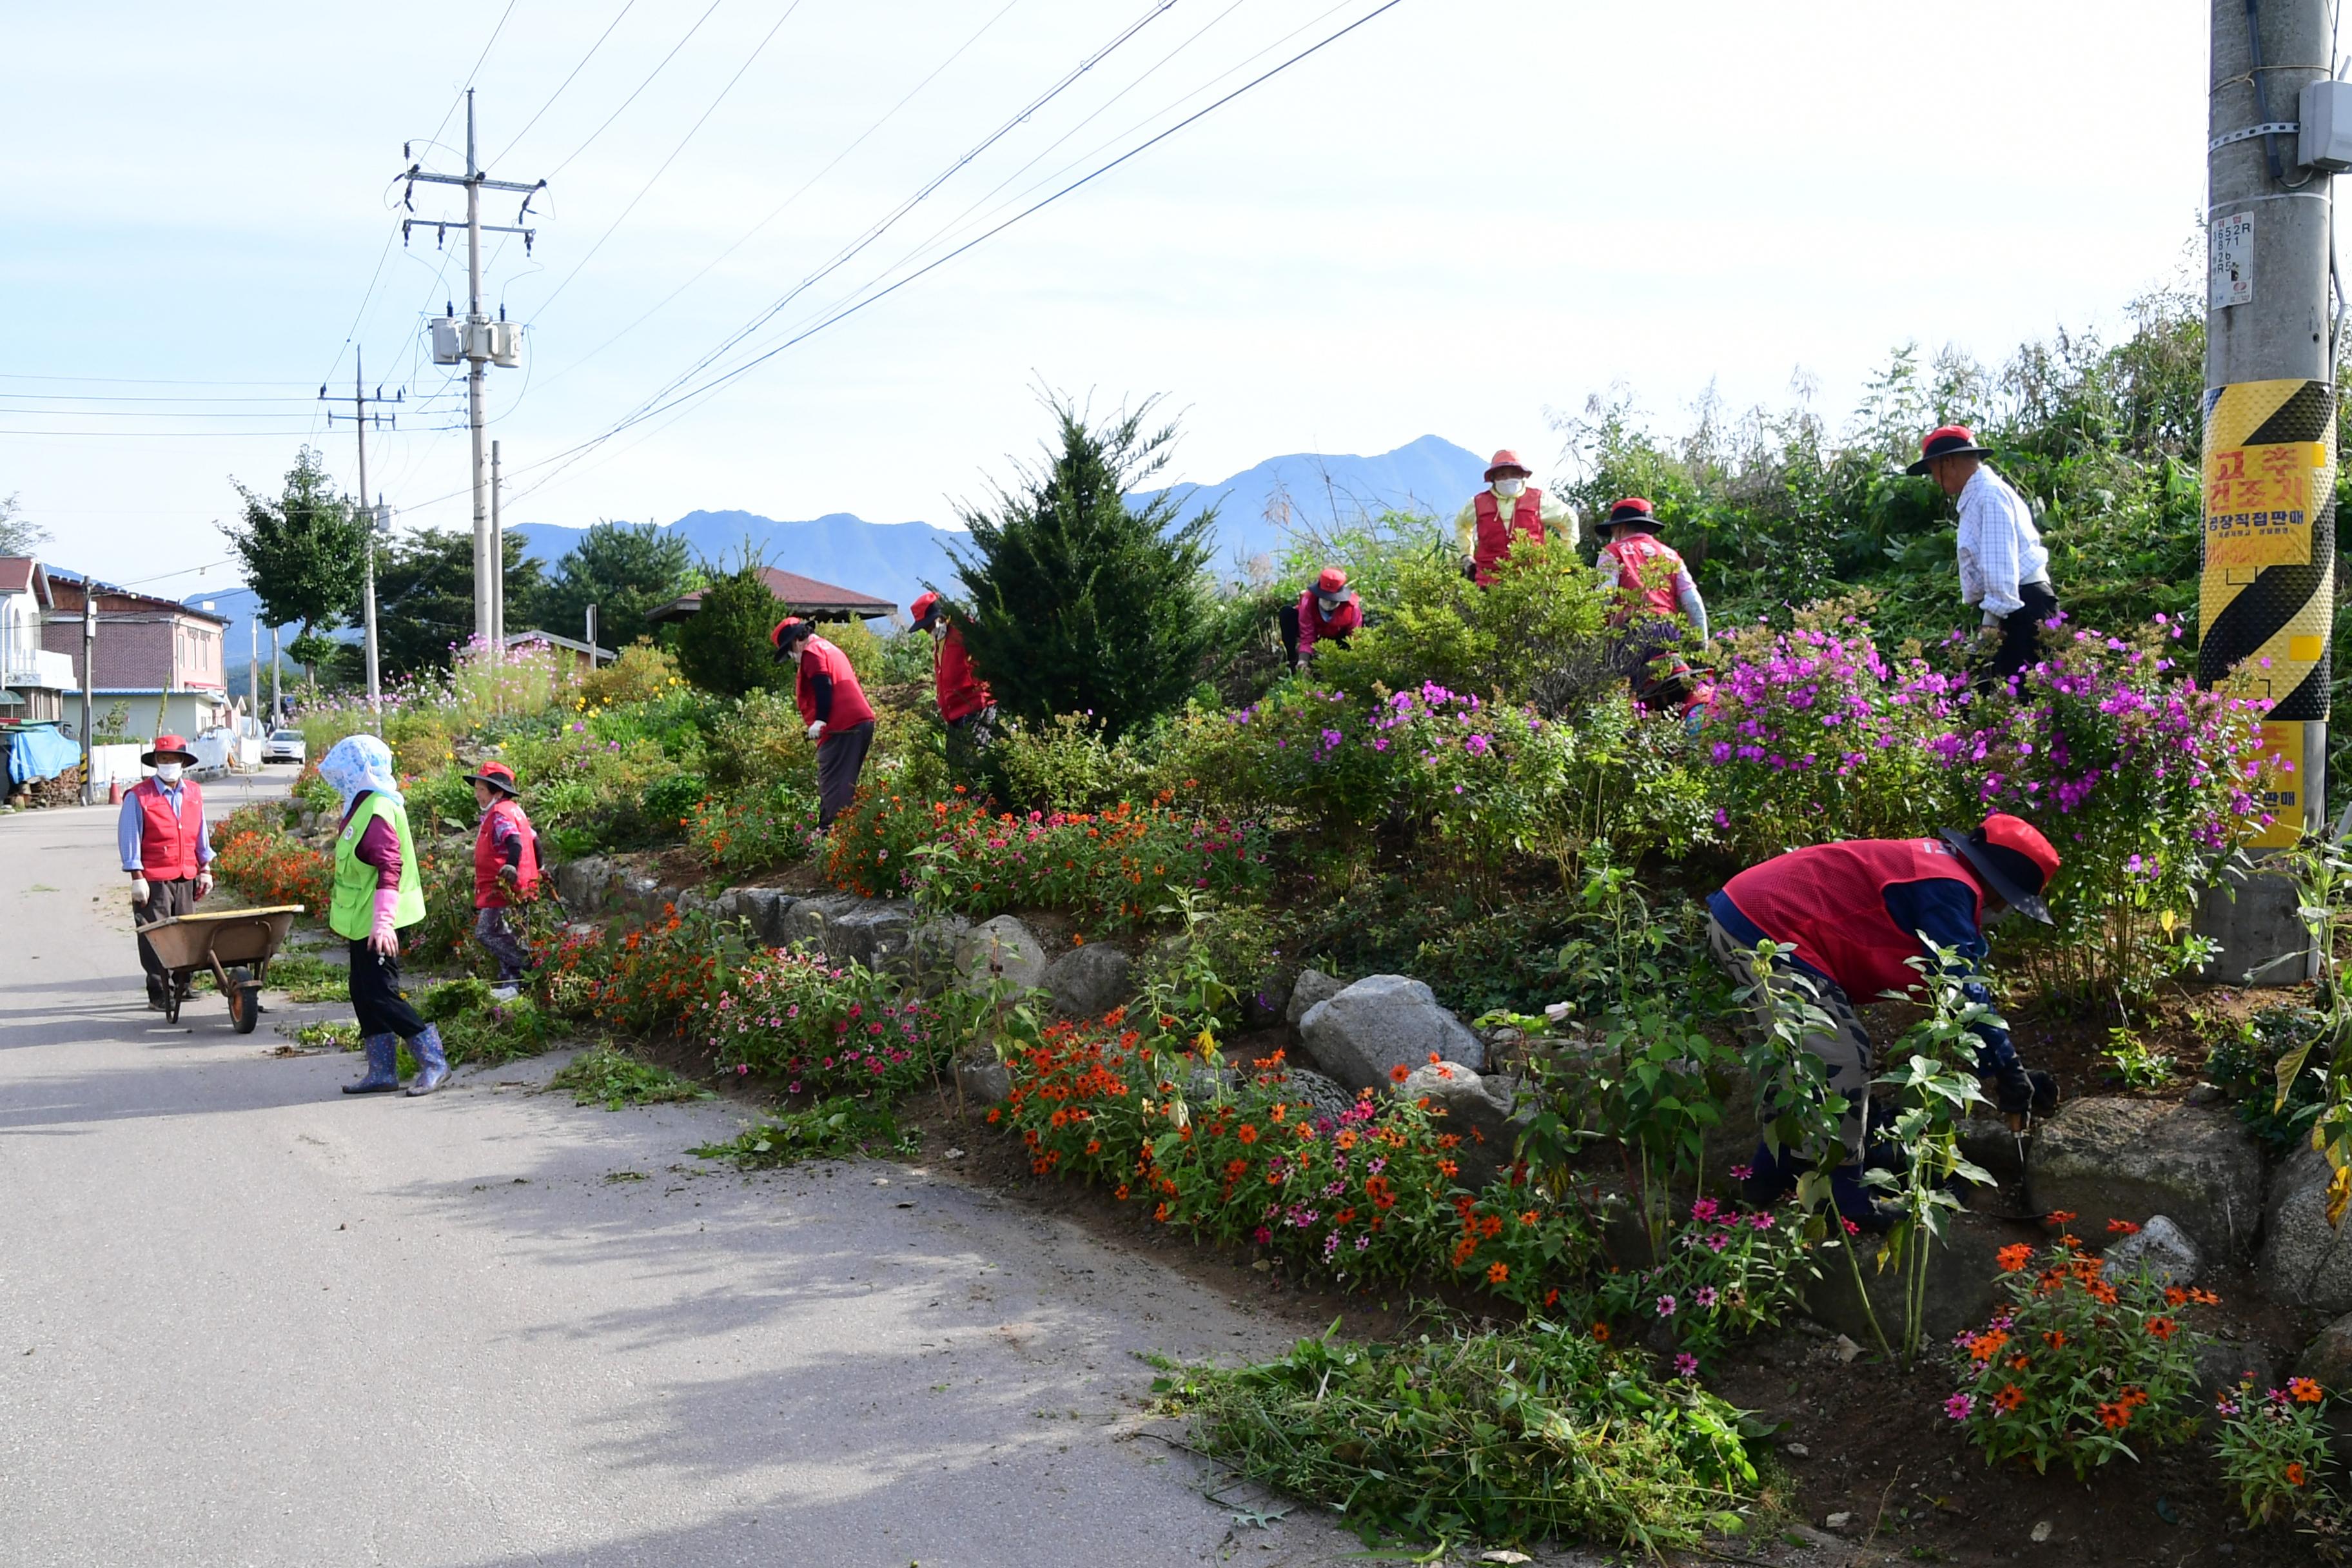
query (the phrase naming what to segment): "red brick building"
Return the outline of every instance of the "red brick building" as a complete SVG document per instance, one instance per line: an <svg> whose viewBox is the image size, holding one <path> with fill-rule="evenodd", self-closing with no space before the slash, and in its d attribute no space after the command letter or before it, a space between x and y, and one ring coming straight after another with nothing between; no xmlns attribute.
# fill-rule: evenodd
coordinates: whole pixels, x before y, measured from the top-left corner
<svg viewBox="0 0 2352 1568"><path fill-rule="evenodd" d="M127 707L127 734L143 739L163 731L191 737L228 720L224 638L227 618L174 601L98 584L97 590L95 692L100 719L119 701ZM80 579L52 573L48 578L52 605L43 626L44 647L70 659L74 686L80 687L86 584Z"/></svg>

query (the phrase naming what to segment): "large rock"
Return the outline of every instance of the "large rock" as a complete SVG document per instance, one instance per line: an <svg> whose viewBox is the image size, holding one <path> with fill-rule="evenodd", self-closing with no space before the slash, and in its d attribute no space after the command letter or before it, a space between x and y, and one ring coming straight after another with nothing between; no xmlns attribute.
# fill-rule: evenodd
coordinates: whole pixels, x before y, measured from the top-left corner
<svg viewBox="0 0 2352 1568"><path fill-rule="evenodd" d="M2000 1295L1996 1283L2001 1273L1996 1253L2007 1243L2042 1239L2035 1228L1971 1213L1949 1215L1944 1235L1928 1251L1925 1300L1925 1344L1929 1354L1962 1330L1980 1326L1990 1318ZM1839 1250L1825 1250L1816 1255L1822 1277L1804 1285L1804 1306L1810 1317L1874 1350L1869 1320L1854 1289L1853 1268ZM1899 1341L1906 1324L1904 1296L1906 1270L1892 1263L1881 1270L1877 1260L1884 1238L1866 1235L1854 1238L1860 1270L1879 1325L1892 1343Z"/></svg>
<svg viewBox="0 0 2352 1568"><path fill-rule="evenodd" d="M2077 1235L2102 1237L2111 1217L2140 1222L2158 1213L2168 1215L2210 1258L2242 1258L2250 1250L2261 1215L2262 1165L2260 1152L2242 1122L2227 1110L2124 1098L2088 1098L2069 1102L2039 1128L2026 1163L2028 1200L2037 1209L2073 1211Z"/></svg>
<svg viewBox="0 0 2352 1568"><path fill-rule="evenodd" d="M912 907L904 900L865 900L860 908L850 910L830 922L827 932L828 952L838 962L856 962L876 971L889 970L901 961L911 942L914 922Z"/></svg>
<svg viewBox="0 0 2352 1568"><path fill-rule="evenodd" d="M984 1058L958 1058L953 1068L955 1079L968 1107L987 1107L999 1104L1009 1099L1012 1089L1011 1074L1002 1062L992 1055Z"/></svg>
<svg viewBox="0 0 2352 1568"><path fill-rule="evenodd" d="M593 913L602 909L619 868L607 857L593 855L556 866L550 874L559 898L571 914L578 916Z"/></svg>
<svg viewBox="0 0 2352 1568"><path fill-rule="evenodd" d="M837 893L796 900L782 917L782 945L796 945L824 955L837 963L846 963L855 955L847 950L851 944L835 927L864 909L871 901L854 894Z"/></svg>
<svg viewBox="0 0 2352 1568"><path fill-rule="evenodd" d="M1132 997L1131 958L1117 947L1097 943L1080 946L1053 961L1044 971L1043 983L1058 1011L1072 1017L1095 1018Z"/></svg>
<svg viewBox="0 0 2352 1568"><path fill-rule="evenodd" d="M1041 942L1025 924L1012 915L999 915L965 931L956 944L955 963L961 986L975 994L986 992L992 980L1000 978L1023 992L1040 987L1046 968Z"/></svg>
<svg viewBox="0 0 2352 1568"><path fill-rule="evenodd" d="M896 971L928 993L946 988L956 978L955 956L957 945L972 925L969 919L956 913L921 917L910 926L905 945L897 955Z"/></svg>
<svg viewBox="0 0 2352 1568"><path fill-rule="evenodd" d="M1299 1022L1303 1050L1314 1066L1350 1089L1385 1089L1396 1080L1392 1069L1411 1071L1429 1062L1431 1055L1479 1070L1486 1065L1484 1043L1454 1015L1439 1005L1426 984L1401 974L1366 976L1308 1010Z"/></svg>
<svg viewBox="0 0 2352 1568"><path fill-rule="evenodd" d="M2287 1162L2273 1177L2265 1238L2256 1272L2263 1291L2274 1301L2334 1315L2352 1310L2352 1219L2342 1231L2327 1225L2326 1211L2331 1169L2324 1154L2306 1146Z"/></svg>
<svg viewBox="0 0 2352 1568"><path fill-rule="evenodd" d="M2292 1369L2296 1375L2313 1378L2334 1394L2352 1387L2352 1313L2347 1313L2328 1325L2303 1350Z"/></svg>
<svg viewBox="0 0 2352 1568"><path fill-rule="evenodd" d="M614 879L607 898L615 908L650 921L662 916L665 905L670 901L672 890L666 888L655 878L640 872L625 872Z"/></svg>
<svg viewBox="0 0 2352 1568"><path fill-rule="evenodd" d="M742 921L752 942L763 946L773 947L787 945L791 939L787 925L787 916L800 900L780 889L748 887L729 889L718 900L718 911L721 917Z"/></svg>
<svg viewBox="0 0 2352 1568"><path fill-rule="evenodd" d="M1357 1097L1341 1084L1326 1075L1309 1068L1293 1068L1286 1072L1279 1094L1293 1101L1303 1101L1309 1115L1318 1121L1335 1121L1352 1108Z"/></svg>
<svg viewBox="0 0 2352 1568"><path fill-rule="evenodd" d="M1534 1114L1533 1107L1517 1108L1518 1080L1503 1075L1484 1076L1467 1068L1446 1063L1423 1065L1395 1088L1398 1097L1409 1100L1427 1100L1430 1110L1444 1115L1440 1130L1458 1136L1462 1141L1454 1152L1460 1185L1477 1192L1509 1167L1519 1133Z"/></svg>
<svg viewBox="0 0 2352 1568"><path fill-rule="evenodd" d="M1337 995L1345 986L1342 982L1316 969L1309 968L1301 971L1292 984L1284 1013L1285 1021L1295 1026L1300 1024L1306 1014L1317 1005Z"/></svg>
<svg viewBox="0 0 2352 1568"><path fill-rule="evenodd" d="M2203 1269L2203 1256L2194 1242L2166 1215L2157 1215L2146 1221L2141 1230L2111 1246L2105 1254L2104 1273L2112 1282L2143 1271L2163 1286L2185 1288L2194 1283Z"/></svg>

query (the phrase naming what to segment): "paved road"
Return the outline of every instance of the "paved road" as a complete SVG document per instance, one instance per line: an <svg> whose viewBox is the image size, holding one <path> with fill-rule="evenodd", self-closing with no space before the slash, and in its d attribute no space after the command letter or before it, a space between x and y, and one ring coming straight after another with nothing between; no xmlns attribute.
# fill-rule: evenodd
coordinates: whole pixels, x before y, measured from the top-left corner
<svg viewBox="0 0 2352 1568"><path fill-rule="evenodd" d="M175 1029L144 1009L107 811L89 808L0 818L0 907L9 913L0 977L0 1559L16 1565L912 1564L1316 1563L1360 1549L1315 1517L1236 1532L1185 1457L1127 1431L1150 1376L1133 1352L1253 1353L1279 1344L1287 1330L1059 1222L903 1166L862 1163L750 1177L705 1168L682 1151L735 1130L742 1113L714 1104L603 1113L533 1089L553 1062L469 1074L435 1099L342 1098L352 1057L269 1058L271 1023L341 1011L280 1005L254 1037L231 1034L216 999L198 998Z"/></svg>

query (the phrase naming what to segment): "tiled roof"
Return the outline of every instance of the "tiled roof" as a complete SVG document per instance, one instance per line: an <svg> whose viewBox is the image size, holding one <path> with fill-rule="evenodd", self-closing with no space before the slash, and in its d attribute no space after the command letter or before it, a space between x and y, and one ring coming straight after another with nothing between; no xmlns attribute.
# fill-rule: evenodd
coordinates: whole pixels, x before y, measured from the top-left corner
<svg viewBox="0 0 2352 1568"><path fill-rule="evenodd" d="M34 559L24 557L0 557L0 592L19 593L30 591L38 564Z"/></svg>
<svg viewBox="0 0 2352 1568"><path fill-rule="evenodd" d="M833 616L881 616L892 614L898 608L891 601L772 567L762 567L761 574L772 594L787 610L820 617ZM648 619L657 622L680 619L699 610L700 593L688 593L649 615Z"/></svg>

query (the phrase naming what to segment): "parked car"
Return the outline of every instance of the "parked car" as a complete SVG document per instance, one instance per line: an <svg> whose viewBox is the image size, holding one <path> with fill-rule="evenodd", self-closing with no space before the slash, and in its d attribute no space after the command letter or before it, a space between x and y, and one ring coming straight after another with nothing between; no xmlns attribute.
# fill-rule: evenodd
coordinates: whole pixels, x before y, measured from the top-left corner
<svg viewBox="0 0 2352 1568"><path fill-rule="evenodd" d="M263 742L263 763L289 763L301 764L307 762L307 748L302 731L291 729L282 729L271 732Z"/></svg>

